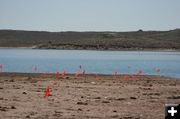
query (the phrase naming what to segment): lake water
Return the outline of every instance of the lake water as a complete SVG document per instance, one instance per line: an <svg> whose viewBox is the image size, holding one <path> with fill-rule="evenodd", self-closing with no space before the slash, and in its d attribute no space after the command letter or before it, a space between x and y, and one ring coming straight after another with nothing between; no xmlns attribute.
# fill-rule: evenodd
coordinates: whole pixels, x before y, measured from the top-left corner
<svg viewBox="0 0 180 119"><path fill-rule="evenodd" d="M99 51L77 50L50 50L28 49L16 49L0 48L0 62L3 66L3 72L53 72L57 71L62 72L65 68L68 73L73 73L77 70L80 71L79 65L82 65L82 68L86 70L87 73L92 73L113 74L117 69L120 74L127 73L137 73L139 69L143 69L142 70L144 74L155 75L161 75L180 78L180 52L161 52L139 51ZM158 68L161 69L159 73L154 70Z"/></svg>

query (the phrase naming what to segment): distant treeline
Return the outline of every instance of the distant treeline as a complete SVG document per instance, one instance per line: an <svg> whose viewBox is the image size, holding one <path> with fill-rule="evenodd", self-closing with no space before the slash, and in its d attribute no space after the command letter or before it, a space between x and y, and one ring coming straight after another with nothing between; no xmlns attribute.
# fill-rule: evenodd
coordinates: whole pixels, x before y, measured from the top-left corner
<svg viewBox="0 0 180 119"><path fill-rule="evenodd" d="M174 29L176 30L164 31L145 31L141 30L130 32L55 32L35 31L31 31L9 30L0 30L0 47L31 47L35 48L56 49L83 49L104 50L121 50L125 49L130 50L134 50L155 49L172 49L179 50L180 48L180 29Z"/></svg>

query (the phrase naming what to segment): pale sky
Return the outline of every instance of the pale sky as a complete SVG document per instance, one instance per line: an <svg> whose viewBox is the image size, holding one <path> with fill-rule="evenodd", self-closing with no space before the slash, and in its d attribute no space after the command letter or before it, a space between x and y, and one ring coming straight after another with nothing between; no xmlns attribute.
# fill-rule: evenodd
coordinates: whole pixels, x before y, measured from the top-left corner
<svg viewBox="0 0 180 119"><path fill-rule="evenodd" d="M168 30L178 28L180 28L180 0L0 0L0 29L28 30L39 31L135 31L139 29L148 30Z"/></svg>

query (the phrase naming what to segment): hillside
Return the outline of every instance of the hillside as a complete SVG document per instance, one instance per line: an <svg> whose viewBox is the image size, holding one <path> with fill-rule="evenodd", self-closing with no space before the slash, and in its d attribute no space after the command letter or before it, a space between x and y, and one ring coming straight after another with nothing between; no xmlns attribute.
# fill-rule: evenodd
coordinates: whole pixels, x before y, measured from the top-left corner
<svg viewBox="0 0 180 119"><path fill-rule="evenodd" d="M121 50L125 49L132 50L155 49L172 49L179 50L180 48L180 29L174 29L176 30L164 31L142 31L142 30L131 32L56 32L34 31L30 31L8 30L0 30L0 47L31 47L35 48L56 49L83 49L104 50Z"/></svg>

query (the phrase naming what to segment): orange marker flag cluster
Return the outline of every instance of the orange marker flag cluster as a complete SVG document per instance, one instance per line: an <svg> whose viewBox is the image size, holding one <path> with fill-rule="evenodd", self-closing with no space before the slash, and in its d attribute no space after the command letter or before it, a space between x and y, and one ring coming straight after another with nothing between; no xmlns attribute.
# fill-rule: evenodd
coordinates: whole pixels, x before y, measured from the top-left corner
<svg viewBox="0 0 180 119"><path fill-rule="evenodd" d="M116 80L117 78L118 71L115 71L114 76Z"/></svg>
<svg viewBox="0 0 180 119"><path fill-rule="evenodd" d="M130 73L129 76L129 78L134 78L136 75L137 79L140 75L144 74L143 73L142 69L139 69L137 74ZM52 88L49 86L47 86L45 90L44 98L45 96L45 98L49 96L50 96L51 91L52 93ZM121 79L124 80L126 80L128 78L128 74L125 73L123 74ZM82 65L79 65L80 70L81 68L81 71L80 75L82 73L84 76L86 73L86 71L82 69ZM97 79L98 78L98 74L94 73L95 72L91 71L92 74L94 74L94 79ZM74 76L77 77L79 76L79 73L77 69L74 73ZM114 78L117 79L118 71L117 69L114 73ZM62 72L62 76L63 78L66 74L66 70L63 70ZM159 70L161 69L157 68L153 70L158 73L161 71ZM58 71L56 71L55 74L56 77L60 77L58 76L60 75ZM2 71L3 66L4 65L0 64L0 71ZM47 76L48 74L48 72L44 72L43 75L43 76ZM58 86L60 87L60 79L59 82ZM128 65L128 69L131 69L130 65L129 67Z"/></svg>

